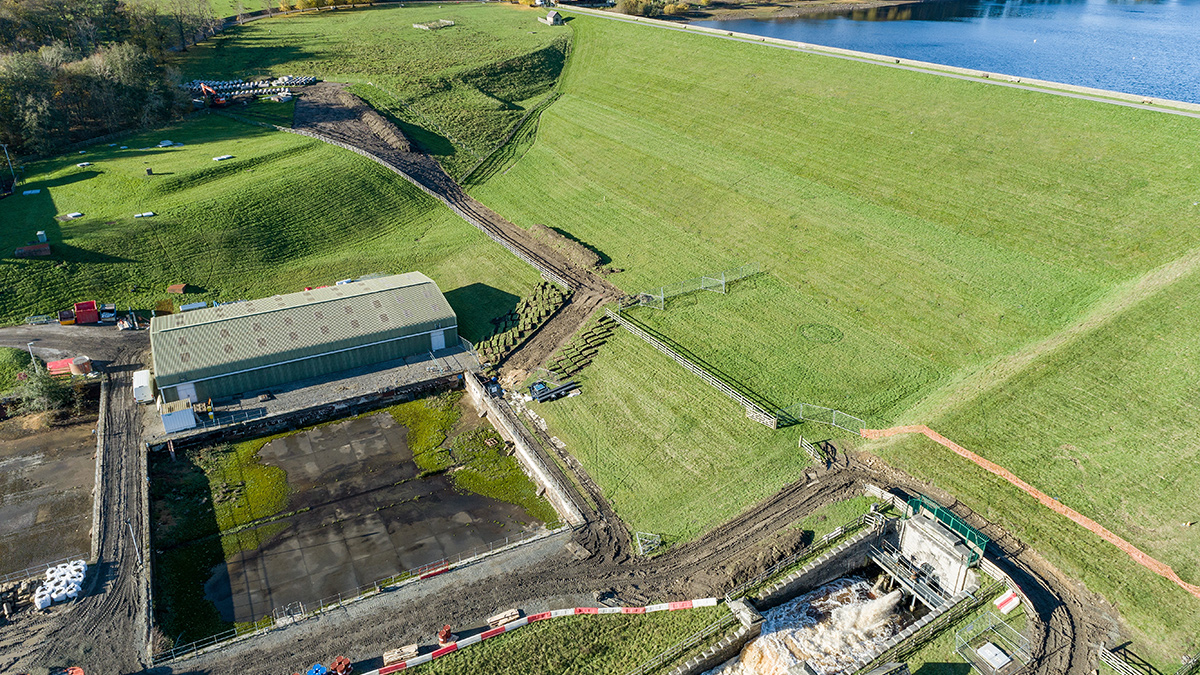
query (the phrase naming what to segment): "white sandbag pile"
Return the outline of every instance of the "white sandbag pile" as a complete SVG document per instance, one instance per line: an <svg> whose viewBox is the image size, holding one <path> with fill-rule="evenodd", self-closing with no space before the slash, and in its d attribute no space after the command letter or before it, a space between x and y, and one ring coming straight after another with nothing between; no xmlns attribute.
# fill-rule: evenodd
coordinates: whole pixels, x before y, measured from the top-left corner
<svg viewBox="0 0 1200 675"><path fill-rule="evenodd" d="M37 609L45 609L55 602L60 602L78 597L87 571L87 566L85 560L77 560L46 569L46 581L34 592L34 604Z"/></svg>

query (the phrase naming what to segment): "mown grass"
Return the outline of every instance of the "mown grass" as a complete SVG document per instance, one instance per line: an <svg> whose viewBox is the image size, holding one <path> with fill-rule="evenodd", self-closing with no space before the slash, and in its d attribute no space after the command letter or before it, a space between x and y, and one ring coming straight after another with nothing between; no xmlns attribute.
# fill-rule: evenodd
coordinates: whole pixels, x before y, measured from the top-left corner
<svg viewBox="0 0 1200 675"><path fill-rule="evenodd" d="M769 496L788 483L801 478L810 461L807 454L797 446L797 429L774 431L744 419L744 409L714 389L696 384L695 376L620 328L580 376L583 395L530 406L543 417L604 491L630 529L658 533L669 543L691 539L733 516L751 504Z"/></svg>
<svg viewBox="0 0 1200 675"><path fill-rule="evenodd" d="M536 22L539 11L512 5L473 5L381 7L259 20L227 31L189 50L177 60L185 79L202 78L229 79L287 74L316 76L327 80L354 84L352 91L397 122L407 135L440 160L453 175L460 175L498 146L515 123L552 88L564 63L569 28L545 26ZM411 25L439 19L454 20L456 26L434 31L413 29Z"/></svg>
<svg viewBox="0 0 1200 675"><path fill-rule="evenodd" d="M1200 277L1193 274L1112 318L1110 322L1034 362L1018 375L937 419L932 426L956 441L1011 469L1065 504L1088 515L1171 567L1192 584L1200 577L1200 524L1196 524L1195 489L1200 472L1200 449L1193 432L1200 418L1192 403L1200 392L1195 377L1200 367L1194 335L1200 328ZM997 480L979 478L980 471L964 471L957 457L932 443L915 439L900 439L877 450L892 463L917 475L935 477L941 485L976 504L987 516L1018 532L1062 569L1118 604L1124 617L1143 630L1158 652L1195 651L1200 623L1196 602L1176 587L1140 568L1113 547L1093 539L1064 518L1046 515L1041 506Z"/></svg>
<svg viewBox="0 0 1200 675"><path fill-rule="evenodd" d="M851 522L869 511L872 504L881 503L874 498L867 495L861 495L849 499L836 502L820 507L794 525L793 527L811 532L813 542L817 541L834 530Z"/></svg>
<svg viewBox="0 0 1200 675"><path fill-rule="evenodd" d="M41 189L40 195L11 197L0 202L0 250L12 250L45 229L54 253L49 259L7 259L0 269L0 321L12 323L32 314L53 312L79 300L97 299L137 308L152 307L157 300L238 300L289 292L367 273L421 271L437 281L459 316L460 332L473 341L490 332L489 320L508 311L507 300L527 293L537 282L537 274L419 190L374 163L333 146L213 115L207 115L177 125L124 138L114 148L105 144L28 166L23 189ZM184 281L199 290L183 298L165 293L168 285ZM164 139L185 143L182 148L146 149ZM74 211L85 213L83 218L62 222L54 216ZM235 154L233 161L213 162L213 156ZM133 214L154 211L155 217L134 219ZM83 160L94 165L77 169Z"/></svg>
<svg viewBox="0 0 1200 675"><path fill-rule="evenodd" d="M28 351L16 348L0 347L0 395L6 394L13 390L17 384L17 375L26 370L31 362L31 357Z"/></svg>
<svg viewBox="0 0 1200 675"><path fill-rule="evenodd" d="M536 143L513 165L472 192L517 224L550 223L612 258L614 284L633 292L755 261L770 275L753 288L680 299L661 315L637 309L637 316L781 405L801 401L841 408L877 424L928 423L1066 501L1179 567L1186 578L1198 572L1193 519L1175 492L1197 481L1193 444L1186 435L1195 391L1185 383L1197 364L1185 337L1190 322L1164 301L1099 340L1114 343L1064 362L1030 353L1024 369L990 393L993 363L1058 334L1157 267L1176 261L1186 273L1197 265L1189 253L1200 246L1200 178L1190 148L1200 137L1193 120L581 16L571 21L574 41L557 100L541 117ZM577 400L545 414L566 438L632 522L671 526L698 513L731 513L752 503L752 489L723 506L703 504L671 485L678 470L667 469L664 489L635 477L646 466L627 462L625 444L667 463L707 462L715 444L736 464L727 476L733 486L761 459L759 429L722 402L682 405L706 389L673 363L644 347L619 346L587 369L587 381L602 384L585 413ZM1113 602L1164 664L1187 650L1196 600L1139 568L1113 548L984 476L919 439L898 440L885 455L908 471L936 482L1005 525ZM772 487L795 475L794 459L756 472ZM814 344L801 330L811 324L841 340ZM1061 446L1074 445L1087 479L1079 476ZM1170 338L1160 326L1173 321L1183 326ZM646 372L633 372L623 358L637 361ZM1006 448L994 452L993 430ZM664 416L683 410L678 425ZM538 198L554 184L554 199ZM663 438L674 452L659 454Z"/></svg>
<svg viewBox="0 0 1200 675"><path fill-rule="evenodd" d="M423 672L435 675L471 672L520 675L557 675L563 673L594 674L630 671L669 647L718 619L728 611L724 605L714 607L639 615L603 615L570 617L543 621L465 649L452 655L421 666Z"/></svg>

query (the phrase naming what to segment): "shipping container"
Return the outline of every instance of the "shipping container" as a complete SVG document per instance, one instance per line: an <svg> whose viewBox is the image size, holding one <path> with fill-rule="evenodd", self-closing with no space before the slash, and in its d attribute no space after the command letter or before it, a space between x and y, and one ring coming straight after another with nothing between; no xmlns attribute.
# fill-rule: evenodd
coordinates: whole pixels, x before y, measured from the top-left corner
<svg viewBox="0 0 1200 675"><path fill-rule="evenodd" d="M166 433L172 433L197 427L197 421L191 406L191 402L187 400L176 401L164 403L160 409L161 417Z"/></svg>

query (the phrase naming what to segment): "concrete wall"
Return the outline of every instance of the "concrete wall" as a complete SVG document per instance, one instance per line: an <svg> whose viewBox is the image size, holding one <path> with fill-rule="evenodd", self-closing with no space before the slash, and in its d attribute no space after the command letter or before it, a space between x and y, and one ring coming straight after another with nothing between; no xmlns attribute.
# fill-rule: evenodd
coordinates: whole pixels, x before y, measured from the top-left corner
<svg viewBox="0 0 1200 675"><path fill-rule="evenodd" d="M807 565L760 592L753 598L754 606L762 612L780 605L800 595L853 572L868 564L868 553L871 547L884 540L893 541L896 535L896 521L886 521L882 526L861 531L825 553Z"/></svg>
<svg viewBox="0 0 1200 675"><path fill-rule="evenodd" d="M749 603L743 600L735 600L727 606L738 622L738 629L701 653L672 670L670 675L693 675L707 671L737 656L748 643L760 636L764 617Z"/></svg>
<svg viewBox="0 0 1200 675"><path fill-rule="evenodd" d="M540 487L563 521L573 526L582 524L586 521L578 508L569 497L565 489L543 465L536 451L537 443L517 419L513 418L507 409L488 396L475 376L469 374L465 376L466 389L476 406L488 416L493 426L505 440L513 443L516 456L526 474Z"/></svg>

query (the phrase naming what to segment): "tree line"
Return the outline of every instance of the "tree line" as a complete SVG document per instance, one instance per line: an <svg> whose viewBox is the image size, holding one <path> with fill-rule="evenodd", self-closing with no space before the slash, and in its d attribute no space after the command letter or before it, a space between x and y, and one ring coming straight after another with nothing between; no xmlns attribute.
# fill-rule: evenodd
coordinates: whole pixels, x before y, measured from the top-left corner
<svg viewBox="0 0 1200 675"><path fill-rule="evenodd" d="M218 29L222 22L213 16L208 0L0 0L0 141L18 154L41 155L53 153L72 143L126 129L161 123L191 108L189 93L179 87L178 73L165 62L168 55L210 35Z"/></svg>

